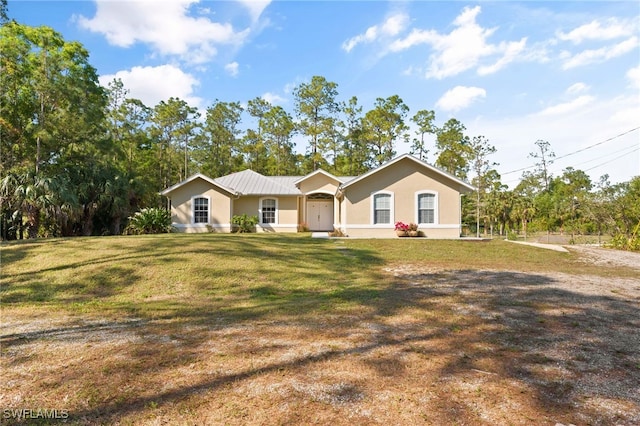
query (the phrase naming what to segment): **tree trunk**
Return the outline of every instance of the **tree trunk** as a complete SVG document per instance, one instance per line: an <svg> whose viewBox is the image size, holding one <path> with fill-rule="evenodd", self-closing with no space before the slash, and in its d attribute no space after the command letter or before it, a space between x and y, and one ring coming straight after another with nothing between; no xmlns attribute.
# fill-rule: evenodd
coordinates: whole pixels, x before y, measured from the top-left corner
<svg viewBox="0 0 640 426"><path fill-rule="evenodd" d="M119 216L112 218L112 230L111 230L113 235L120 235L121 233L121 217Z"/></svg>
<svg viewBox="0 0 640 426"><path fill-rule="evenodd" d="M90 206L86 206L84 209L82 222L81 227L82 225L82 236L91 236L93 228L93 223L94 209Z"/></svg>
<svg viewBox="0 0 640 426"><path fill-rule="evenodd" d="M29 205L26 211L27 215L28 239L34 239L38 237L38 233L40 224L40 210L37 206Z"/></svg>

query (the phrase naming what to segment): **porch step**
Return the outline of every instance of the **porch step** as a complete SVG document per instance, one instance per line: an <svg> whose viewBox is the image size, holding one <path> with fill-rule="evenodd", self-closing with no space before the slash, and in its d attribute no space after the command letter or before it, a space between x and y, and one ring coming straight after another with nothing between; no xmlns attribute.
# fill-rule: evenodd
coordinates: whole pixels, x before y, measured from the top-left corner
<svg viewBox="0 0 640 426"><path fill-rule="evenodd" d="M327 232L312 232L311 238L323 238L328 239L329 237L329 233Z"/></svg>

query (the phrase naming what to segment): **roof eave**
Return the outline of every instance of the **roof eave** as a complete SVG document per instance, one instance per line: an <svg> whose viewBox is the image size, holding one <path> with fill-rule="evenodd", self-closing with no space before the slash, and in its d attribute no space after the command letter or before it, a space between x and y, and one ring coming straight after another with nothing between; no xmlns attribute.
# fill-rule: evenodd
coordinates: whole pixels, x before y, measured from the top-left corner
<svg viewBox="0 0 640 426"><path fill-rule="evenodd" d="M204 180L214 186L234 196L241 195L237 191L222 185L216 182L212 179L200 173L196 173L188 178L171 186L160 192L160 195L168 197L170 193L183 186L199 178Z"/></svg>
<svg viewBox="0 0 640 426"><path fill-rule="evenodd" d="M461 189L466 188L471 192L477 189L464 181L417 158L409 154L403 154L371 170L364 174L341 185L340 188L342 190L376 173L381 170L390 166L398 162L403 159L407 158L441 175L453 181L459 185ZM458 191L462 193L465 191Z"/></svg>
<svg viewBox="0 0 640 426"><path fill-rule="evenodd" d="M318 169L300 178L293 182L295 186L296 185L316 175L317 174L323 174L330 178L331 178L337 181L337 182L344 183L344 181L338 177L322 169Z"/></svg>

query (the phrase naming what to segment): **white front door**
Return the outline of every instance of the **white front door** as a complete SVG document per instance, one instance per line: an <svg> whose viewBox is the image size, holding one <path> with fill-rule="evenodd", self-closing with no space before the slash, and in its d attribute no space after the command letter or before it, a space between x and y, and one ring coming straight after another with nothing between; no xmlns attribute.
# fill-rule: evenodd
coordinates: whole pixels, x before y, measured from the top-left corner
<svg viewBox="0 0 640 426"><path fill-rule="evenodd" d="M333 231L333 204L332 200L315 200L307 202L307 223L311 231Z"/></svg>

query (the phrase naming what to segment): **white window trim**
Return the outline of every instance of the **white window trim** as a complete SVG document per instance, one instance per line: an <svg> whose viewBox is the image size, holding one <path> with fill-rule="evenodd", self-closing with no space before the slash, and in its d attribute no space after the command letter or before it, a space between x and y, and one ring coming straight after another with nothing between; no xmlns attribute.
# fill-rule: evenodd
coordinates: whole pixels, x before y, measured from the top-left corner
<svg viewBox="0 0 640 426"><path fill-rule="evenodd" d="M278 219L279 215L279 203L278 198L274 197L263 197L259 199L259 207L258 211L259 215L259 224L269 226L278 225L279 221ZM263 201L268 199L271 200L275 200L275 222L271 223L268 223L262 222L263 217L262 212Z"/></svg>
<svg viewBox="0 0 640 426"><path fill-rule="evenodd" d="M370 198L370 225L377 227L394 227L395 221L395 206L394 193L390 191L379 191L371 193ZM390 195L390 223L386 224L375 224L375 196L380 194Z"/></svg>
<svg viewBox="0 0 640 426"><path fill-rule="evenodd" d="M198 226L203 226L207 225L211 223L211 201L210 196L206 195L196 195L191 197L191 224ZM207 199L207 223L195 223L195 199L202 198Z"/></svg>
<svg viewBox="0 0 640 426"><path fill-rule="evenodd" d="M414 198L415 201L414 205L415 223L420 226L427 227L438 227L439 223L439 195L437 191L427 190L416 191ZM419 196L423 194L429 194L434 195L434 223L419 223Z"/></svg>

